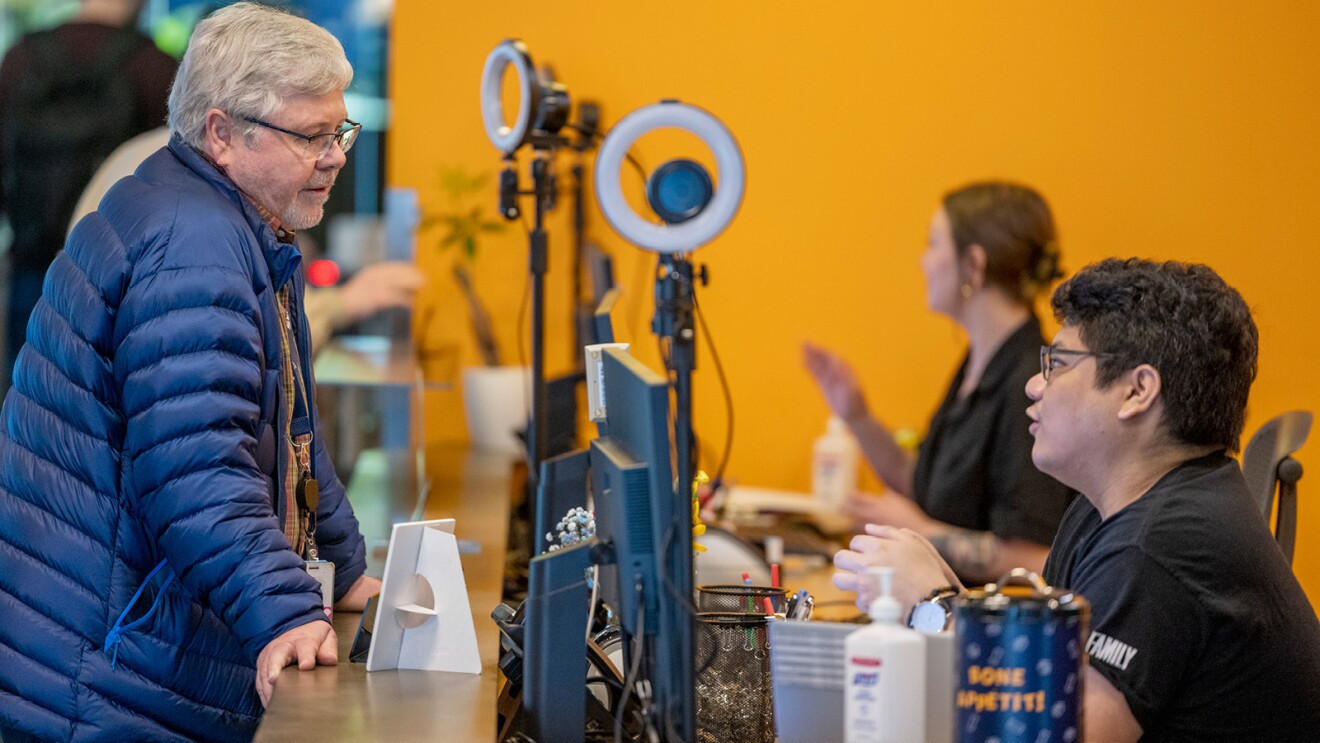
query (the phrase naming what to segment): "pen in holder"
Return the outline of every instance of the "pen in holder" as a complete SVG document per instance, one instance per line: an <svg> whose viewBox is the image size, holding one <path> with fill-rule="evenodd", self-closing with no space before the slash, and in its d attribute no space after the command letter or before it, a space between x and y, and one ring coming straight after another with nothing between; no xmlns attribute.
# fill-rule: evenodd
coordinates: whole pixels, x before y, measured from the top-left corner
<svg viewBox="0 0 1320 743"><path fill-rule="evenodd" d="M727 741L754 743L776 743L767 625L774 619L763 613L744 612L703 612L698 614L696 651L697 671L696 685L698 740L702 743L723 743Z"/></svg>

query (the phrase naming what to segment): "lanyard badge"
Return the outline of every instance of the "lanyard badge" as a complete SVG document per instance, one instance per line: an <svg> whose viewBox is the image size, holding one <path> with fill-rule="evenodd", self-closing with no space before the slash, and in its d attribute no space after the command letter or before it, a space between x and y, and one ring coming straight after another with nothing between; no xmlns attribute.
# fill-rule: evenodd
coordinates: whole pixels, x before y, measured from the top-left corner
<svg viewBox="0 0 1320 743"><path fill-rule="evenodd" d="M323 609L328 618L332 616L335 568L334 563L319 558L315 535L317 524L317 509L319 502L319 486L310 469L310 458L308 454L310 435L299 438L299 444L295 446L298 453L300 475L297 482L295 491L300 517L303 522L303 557L307 572L320 583Z"/></svg>
<svg viewBox="0 0 1320 743"><path fill-rule="evenodd" d="M319 558L315 535L317 527L317 511L319 503L319 486L310 469L310 434L303 434L295 440L294 445L300 474L295 487L295 495L300 518L302 522L303 544L302 554L307 572L319 582L321 588L322 608L328 618L332 616L335 568L334 563Z"/></svg>
<svg viewBox="0 0 1320 743"><path fill-rule="evenodd" d="M303 558L309 560L318 560L318 550L315 539L315 534L317 527L317 511L319 503L319 484L312 474L310 466L310 434L299 437L295 444L299 470L299 475L295 488L295 496L302 524L303 540Z"/></svg>
<svg viewBox="0 0 1320 743"><path fill-rule="evenodd" d="M288 349L290 353L296 391L293 401L293 420L290 425L289 440L294 452L299 474L294 492L302 534L301 553L307 572L319 582L321 588L322 608L328 618L332 615L335 568L334 563L321 559L315 538L317 527L317 514L319 503L319 485L312 472L310 448L313 436L311 430L310 391L292 333L292 314L286 305L286 327L290 331Z"/></svg>

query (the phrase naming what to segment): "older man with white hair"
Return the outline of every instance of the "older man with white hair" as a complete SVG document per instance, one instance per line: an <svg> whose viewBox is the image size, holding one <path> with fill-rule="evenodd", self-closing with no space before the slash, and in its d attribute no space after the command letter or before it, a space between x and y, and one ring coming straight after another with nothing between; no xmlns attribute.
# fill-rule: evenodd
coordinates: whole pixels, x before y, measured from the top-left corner
<svg viewBox="0 0 1320 743"><path fill-rule="evenodd" d="M364 542L319 433L295 232L320 222L325 201L359 128L346 117L343 93L353 73L335 38L305 20L251 3L237 3L199 23L170 95L170 143L110 190L97 211L80 220L51 270L4 406L0 452L0 717L3 740L250 739L282 667L294 662L305 669L336 662L336 643L317 583L303 562L318 557L335 563L334 606L358 610L380 584L365 575Z"/></svg>

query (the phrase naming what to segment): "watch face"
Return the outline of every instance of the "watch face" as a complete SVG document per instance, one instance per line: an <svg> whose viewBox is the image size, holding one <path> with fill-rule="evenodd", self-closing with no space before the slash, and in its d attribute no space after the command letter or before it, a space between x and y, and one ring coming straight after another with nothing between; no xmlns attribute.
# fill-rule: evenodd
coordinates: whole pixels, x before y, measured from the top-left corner
<svg viewBox="0 0 1320 743"><path fill-rule="evenodd" d="M927 633L938 633L943 631L947 628L949 612L940 603L932 601L925 601L915 606L910 617L909 626L913 629Z"/></svg>

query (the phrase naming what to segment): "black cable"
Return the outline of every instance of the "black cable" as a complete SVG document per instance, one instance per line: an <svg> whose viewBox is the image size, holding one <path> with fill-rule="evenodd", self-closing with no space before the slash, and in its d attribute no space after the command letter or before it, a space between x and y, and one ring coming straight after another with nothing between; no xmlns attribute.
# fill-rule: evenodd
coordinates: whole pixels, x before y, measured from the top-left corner
<svg viewBox="0 0 1320 743"><path fill-rule="evenodd" d="M634 168L638 173L643 183L647 181L646 171L642 164L629 152L625 152L625 158ZM566 127L583 134L603 141L607 133L603 133L597 130L586 130L575 124L570 123L565 125Z"/></svg>
<svg viewBox="0 0 1320 743"><path fill-rule="evenodd" d="M691 596L684 597L670 578L668 571L664 571L662 578L664 585L672 600L676 602L686 610L690 620L696 620L697 608ZM674 542L674 525L672 522L665 531L662 541L661 554L664 564L668 565L668 556ZM684 526L690 528L690 502L684 504L688 510L683 513L688 517L683 520Z"/></svg>
<svg viewBox="0 0 1320 743"><path fill-rule="evenodd" d="M699 630L698 609L690 595L685 597L671 579L668 571L664 571L662 578L666 593L670 595L672 601L684 608L689 623L693 657L693 683L714 661L716 655L713 651L698 669L696 659L698 639L697 634ZM661 546L661 558L664 564L668 565L669 554L675 542L675 526L672 522L663 534ZM673 722L666 710L664 725L667 731L673 731ZM682 522L685 528L690 524L690 516ZM685 503L688 509L685 513L690 514L690 503ZM681 736L673 736L672 740L681 740Z"/></svg>
<svg viewBox="0 0 1320 743"><path fill-rule="evenodd" d="M709 348L720 384L725 403L727 425L724 449L714 475L711 480L712 488L717 488L722 482L724 472L731 454L734 430L734 412L730 386L715 345L712 335L709 330L694 291L693 296L694 314Z"/></svg>
<svg viewBox="0 0 1320 743"><path fill-rule="evenodd" d="M623 741L623 717L637 677L643 655L644 633L644 617L645 613L642 581L636 582L638 622L636 636L633 640L635 647L630 669L624 684L624 692L615 715L614 728L615 741Z"/></svg>
<svg viewBox="0 0 1320 743"><path fill-rule="evenodd" d="M524 276L524 282L516 322L516 343L518 367L523 368L529 367L527 356L525 340L531 331L524 332L524 324L527 320L527 311L529 306L531 290L531 275L528 271ZM526 386L520 385L525 410L531 411L534 403L528 397L529 391ZM531 228L528 224L525 212L520 212L520 221L527 233L529 243L531 238ZM528 432L530 441L530 429Z"/></svg>
<svg viewBox="0 0 1320 743"><path fill-rule="evenodd" d="M606 675L599 675L595 676L586 676L586 683L589 684L599 682L604 683L617 691L621 692L625 689L623 683L617 679Z"/></svg>
<svg viewBox="0 0 1320 743"><path fill-rule="evenodd" d="M529 335L530 331L524 333L524 324L527 320L527 313L530 297L530 272L524 274L524 285L522 290L516 324L517 349L519 366L528 366L525 342L525 335ZM525 212L520 214L520 220L526 232L530 243L532 228L528 225Z"/></svg>
<svg viewBox="0 0 1320 743"><path fill-rule="evenodd" d="M583 135L592 137L593 139L600 138L600 131L593 129L589 130L582 127L580 125L569 122L564 125L564 127L575 131Z"/></svg>
<svg viewBox="0 0 1320 743"><path fill-rule="evenodd" d="M633 166L637 173L643 184L645 184L648 180L645 169L641 163L630 153L625 153L625 159Z"/></svg>

